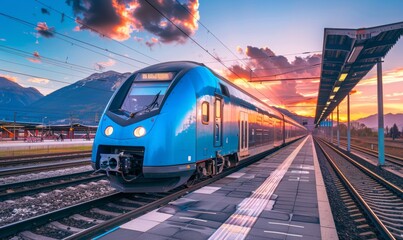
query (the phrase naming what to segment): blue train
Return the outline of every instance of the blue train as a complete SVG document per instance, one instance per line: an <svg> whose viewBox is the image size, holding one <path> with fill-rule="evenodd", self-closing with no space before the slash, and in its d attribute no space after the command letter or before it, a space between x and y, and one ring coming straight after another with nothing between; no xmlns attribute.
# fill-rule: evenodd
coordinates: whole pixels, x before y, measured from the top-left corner
<svg viewBox="0 0 403 240"><path fill-rule="evenodd" d="M94 142L92 156L92 166L96 170L107 174L113 187L122 192L164 192L184 184L188 184L197 179L219 173L225 168L233 166L244 159L280 146L307 134L307 129L241 89L202 64L184 61L163 63L147 67L132 74L113 95L107 106L99 124Z"/></svg>

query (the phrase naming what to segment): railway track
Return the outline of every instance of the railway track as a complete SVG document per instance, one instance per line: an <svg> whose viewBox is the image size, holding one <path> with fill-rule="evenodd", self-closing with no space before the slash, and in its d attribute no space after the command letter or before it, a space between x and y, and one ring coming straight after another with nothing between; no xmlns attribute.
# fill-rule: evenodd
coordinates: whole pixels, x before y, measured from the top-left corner
<svg viewBox="0 0 403 240"><path fill-rule="evenodd" d="M4 238L11 235L34 239L41 239L48 237L59 239L88 239L92 237L105 232L121 224L170 202L192 191L196 190L222 178L235 172L244 167L257 161L278 149L274 149L270 151L256 156L244 162L233 168L228 169L212 178L207 178L189 187L180 187L169 192L156 194L134 194L114 193L104 197L61 209L39 216L22 221L0 227L0 238Z"/></svg>
<svg viewBox="0 0 403 240"><path fill-rule="evenodd" d="M403 239L403 196L402 189L398 186L394 185L347 156L328 143L316 140L339 179L335 183L340 195L348 210L348 214L352 217L362 239L376 239L379 237L382 239ZM370 226L375 226L376 231Z"/></svg>
<svg viewBox="0 0 403 240"><path fill-rule="evenodd" d="M32 165L28 165L13 167L1 168L0 171L0 177L3 177L13 175L29 173L36 172L53 170L80 166L89 165L90 163L89 159L85 159L83 160L73 160L54 163L38 164Z"/></svg>
<svg viewBox="0 0 403 240"><path fill-rule="evenodd" d="M87 158L91 156L91 152L89 151L81 151L77 152L71 152L52 154L35 155L19 157L1 157L0 160L0 167L4 167L24 164L41 163L45 162L49 162L61 160L66 160L80 158Z"/></svg>
<svg viewBox="0 0 403 240"><path fill-rule="evenodd" d="M377 158L378 156L378 152L364 147L362 147L355 145L351 145L351 148L355 150L363 153ZM395 156L385 153L385 161L387 161L394 164L400 166L398 167L403 167L403 158L401 157ZM344 143L341 145L346 146L348 145Z"/></svg>
<svg viewBox="0 0 403 240"><path fill-rule="evenodd" d="M96 175L91 175L94 171L86 171L82 172L64 175L39 179L8 184L0 185L0 201L2 201L18 197L23 196L34 194L41 192L45 192L70 186L89 182L107 178L103 175L98 174Z"/></svg>

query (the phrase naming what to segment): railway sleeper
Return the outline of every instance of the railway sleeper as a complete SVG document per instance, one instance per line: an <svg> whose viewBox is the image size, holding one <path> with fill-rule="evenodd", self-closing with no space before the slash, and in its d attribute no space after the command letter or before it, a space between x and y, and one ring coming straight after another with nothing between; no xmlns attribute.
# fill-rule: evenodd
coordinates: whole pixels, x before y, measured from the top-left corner
<svg viewBox="0 0 403 240"><path fill-rule="evenodd" d="M100 209L98 208L94 208L90 210L92 211L92 212L100 214L105 216L116 217L121 215L121 213L114 212Z"/></svg>
<svg viewBox="0 0 403 240"><path fill-rule="evenodd" d="M79 214L73 214L75 215L71 216L72 219L80 221L80 220L83 221L90 223L100 223L105 222L104 220L91 218L83 216Z"/></svg>
<svg viewBox="0 0 403 240"><path fill-rule="evenodd" d="M85 229L82 229L74 227L68 226L57 221L52 221L54 222L49 223L49 227L50 226L57 229L69 232L70 233L77 233L82 231Z"/></svg>
<svg viewBox="0 0 403 240"><path fill-rule="evenodd" d="M39 239L44 240L55 240L57 239L53 238L37 234L30 231L24 231L19 234L23 239L35 240Z"/></svg>

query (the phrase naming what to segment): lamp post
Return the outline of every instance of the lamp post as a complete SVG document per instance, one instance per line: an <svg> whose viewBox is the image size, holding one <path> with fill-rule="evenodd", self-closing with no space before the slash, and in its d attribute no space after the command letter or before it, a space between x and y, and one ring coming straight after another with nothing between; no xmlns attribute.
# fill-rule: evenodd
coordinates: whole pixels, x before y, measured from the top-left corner
<svg viewBox="0 0 403 240"><path fill-rule="evenodd" d="M44 131L44 120L48 117L46 116L42 118L42 136L41 136L43 139Z"/></svg>

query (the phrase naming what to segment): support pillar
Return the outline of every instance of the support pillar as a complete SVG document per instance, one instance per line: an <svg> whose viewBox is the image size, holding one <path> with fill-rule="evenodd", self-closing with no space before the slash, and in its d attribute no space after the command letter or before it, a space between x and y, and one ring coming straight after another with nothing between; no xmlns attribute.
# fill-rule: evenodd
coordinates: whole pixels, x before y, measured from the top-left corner
<svg viewBox="0 0 403 240"><path fill-rule="evenodd" d="M337 105L337 147L340 147L340 134L339 119L339 105Z"/></svg>
<svg viewBox="0 0 403 240"><path fill-rule="evenodd" d="M350 93L348 93L347 98L347 151L350 152L351 148L351 134L350 129L351 131L350 126Z"/></svg>
<svg viewBox="0 0 403 240"><path fill-rule="evenodd" d="M330 127L331 131L331 135L330 133L331 137L331 142L333 145L333 112L332 110L331 117L331 129Z"/></svg>
<svg viewBox="0 0 403 240"><path fill-rule="evenodd" d="M383 93L382 72L382 63L381 59L378 59L377 66L377 88L378 110L378 162L379 160L378 165L383 166L385 163L384 140L384 123L383 102Z"/></svg>

